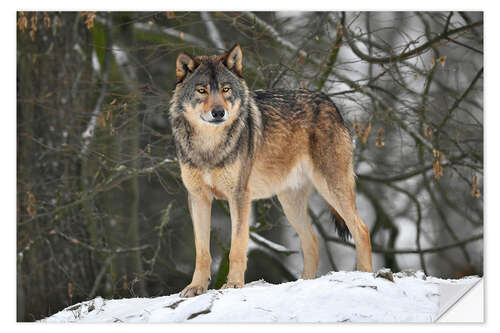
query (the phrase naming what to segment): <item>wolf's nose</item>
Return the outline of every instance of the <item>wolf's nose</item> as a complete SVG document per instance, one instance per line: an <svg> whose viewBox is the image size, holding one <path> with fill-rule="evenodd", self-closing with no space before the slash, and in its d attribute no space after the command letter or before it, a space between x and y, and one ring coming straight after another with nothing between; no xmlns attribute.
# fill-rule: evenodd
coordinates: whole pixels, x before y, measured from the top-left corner
<svg viewBox="0 0 500 333"><path fill-rule="evenodd" d="M218 121L223 119L225 115L225 110L221 108L219 108L211 111L212 116L214 119L214 120Z"/></svg>

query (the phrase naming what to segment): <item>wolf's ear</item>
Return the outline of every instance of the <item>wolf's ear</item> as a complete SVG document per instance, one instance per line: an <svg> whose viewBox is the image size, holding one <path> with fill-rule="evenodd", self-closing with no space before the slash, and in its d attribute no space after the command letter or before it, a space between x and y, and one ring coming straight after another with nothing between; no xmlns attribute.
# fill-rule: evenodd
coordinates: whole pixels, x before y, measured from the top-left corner
<svg viewBox="0 0 500 333"><path fill-rule="evenodd" d="M177 83L179 83L185 78L188 73L193 71L195 67L195 62L192 56L184 52L180 52L177 57L176 62L176 73Z"/></svg>
<svg viewBox="0 0 500 333"><path fill-rule="evenodd" d="M232 70L237 74L242 77L242 52L241 48L238 43L229 50L222 55L222 60L228 69Z"/></svg>

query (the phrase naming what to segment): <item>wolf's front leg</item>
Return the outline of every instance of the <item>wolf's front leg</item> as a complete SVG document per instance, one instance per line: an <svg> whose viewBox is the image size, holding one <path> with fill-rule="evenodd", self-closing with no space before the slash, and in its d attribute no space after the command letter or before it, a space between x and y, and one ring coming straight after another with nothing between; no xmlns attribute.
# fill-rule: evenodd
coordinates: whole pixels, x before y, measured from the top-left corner
<svg viewBox="0 0 500 333"><path fill-rule="evenodd" d="M230 266L226 284L222 286L223 289L228 288L241 288L244 284L244 275L246 268L247 260L246 256L249 236L250 197L248 192L242 194L237 196L229 201L232 228L231 237L231 247L229 257Z"/></svg>
<svg viewBox="0 0 500 333"><path fill-rule="evenodd" d="M210 245L211 199L204 195L192 194L190 193L188 198L189 202L189 207L193 223L196 252L196 260L195 269L191 283L181 291L181 297L191 297L206 293L210 278L210 268L211 264Z"/></svg>

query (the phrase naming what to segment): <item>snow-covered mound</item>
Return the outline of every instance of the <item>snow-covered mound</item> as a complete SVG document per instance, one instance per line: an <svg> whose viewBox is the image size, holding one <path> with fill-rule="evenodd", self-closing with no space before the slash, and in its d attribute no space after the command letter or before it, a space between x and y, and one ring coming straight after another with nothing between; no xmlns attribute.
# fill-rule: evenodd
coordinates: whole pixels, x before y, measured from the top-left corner
<svg viewBox="0 0 500 333"><path fill-rule="evenodd" d="M79 322L83 323L124 322L154 323L165 322L355 322L432 322L437 316L439 309L439 283L450 283L450 280L442 280L435 278L426 278L423 273L395 273L392 281L390 272L385 278L372 273L356 272L333 272L314 280L301 280L275 285L260 281L247 284L241 289L209 290L206 294L191 298L180 298L178 294L154 298L139 298L112 300L105 300L100 297L71 306L41 321L44 322ZM463 279L452 283L465 283Z"/></svg>

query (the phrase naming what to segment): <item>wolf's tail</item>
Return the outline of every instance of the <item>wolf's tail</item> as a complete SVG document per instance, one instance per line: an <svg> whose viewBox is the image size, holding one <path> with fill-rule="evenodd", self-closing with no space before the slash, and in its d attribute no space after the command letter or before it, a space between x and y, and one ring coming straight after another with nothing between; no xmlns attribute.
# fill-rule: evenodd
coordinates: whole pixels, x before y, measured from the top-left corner
<svg viewBox="0 0 500 333"><path fill-rule="evenodd" d="M330 210L332 221L334 222L336 231L338 235L341 240L346 241L350 238L352 237L352 236L344 220L332 206L328 205L328 209Z"/></svg>

